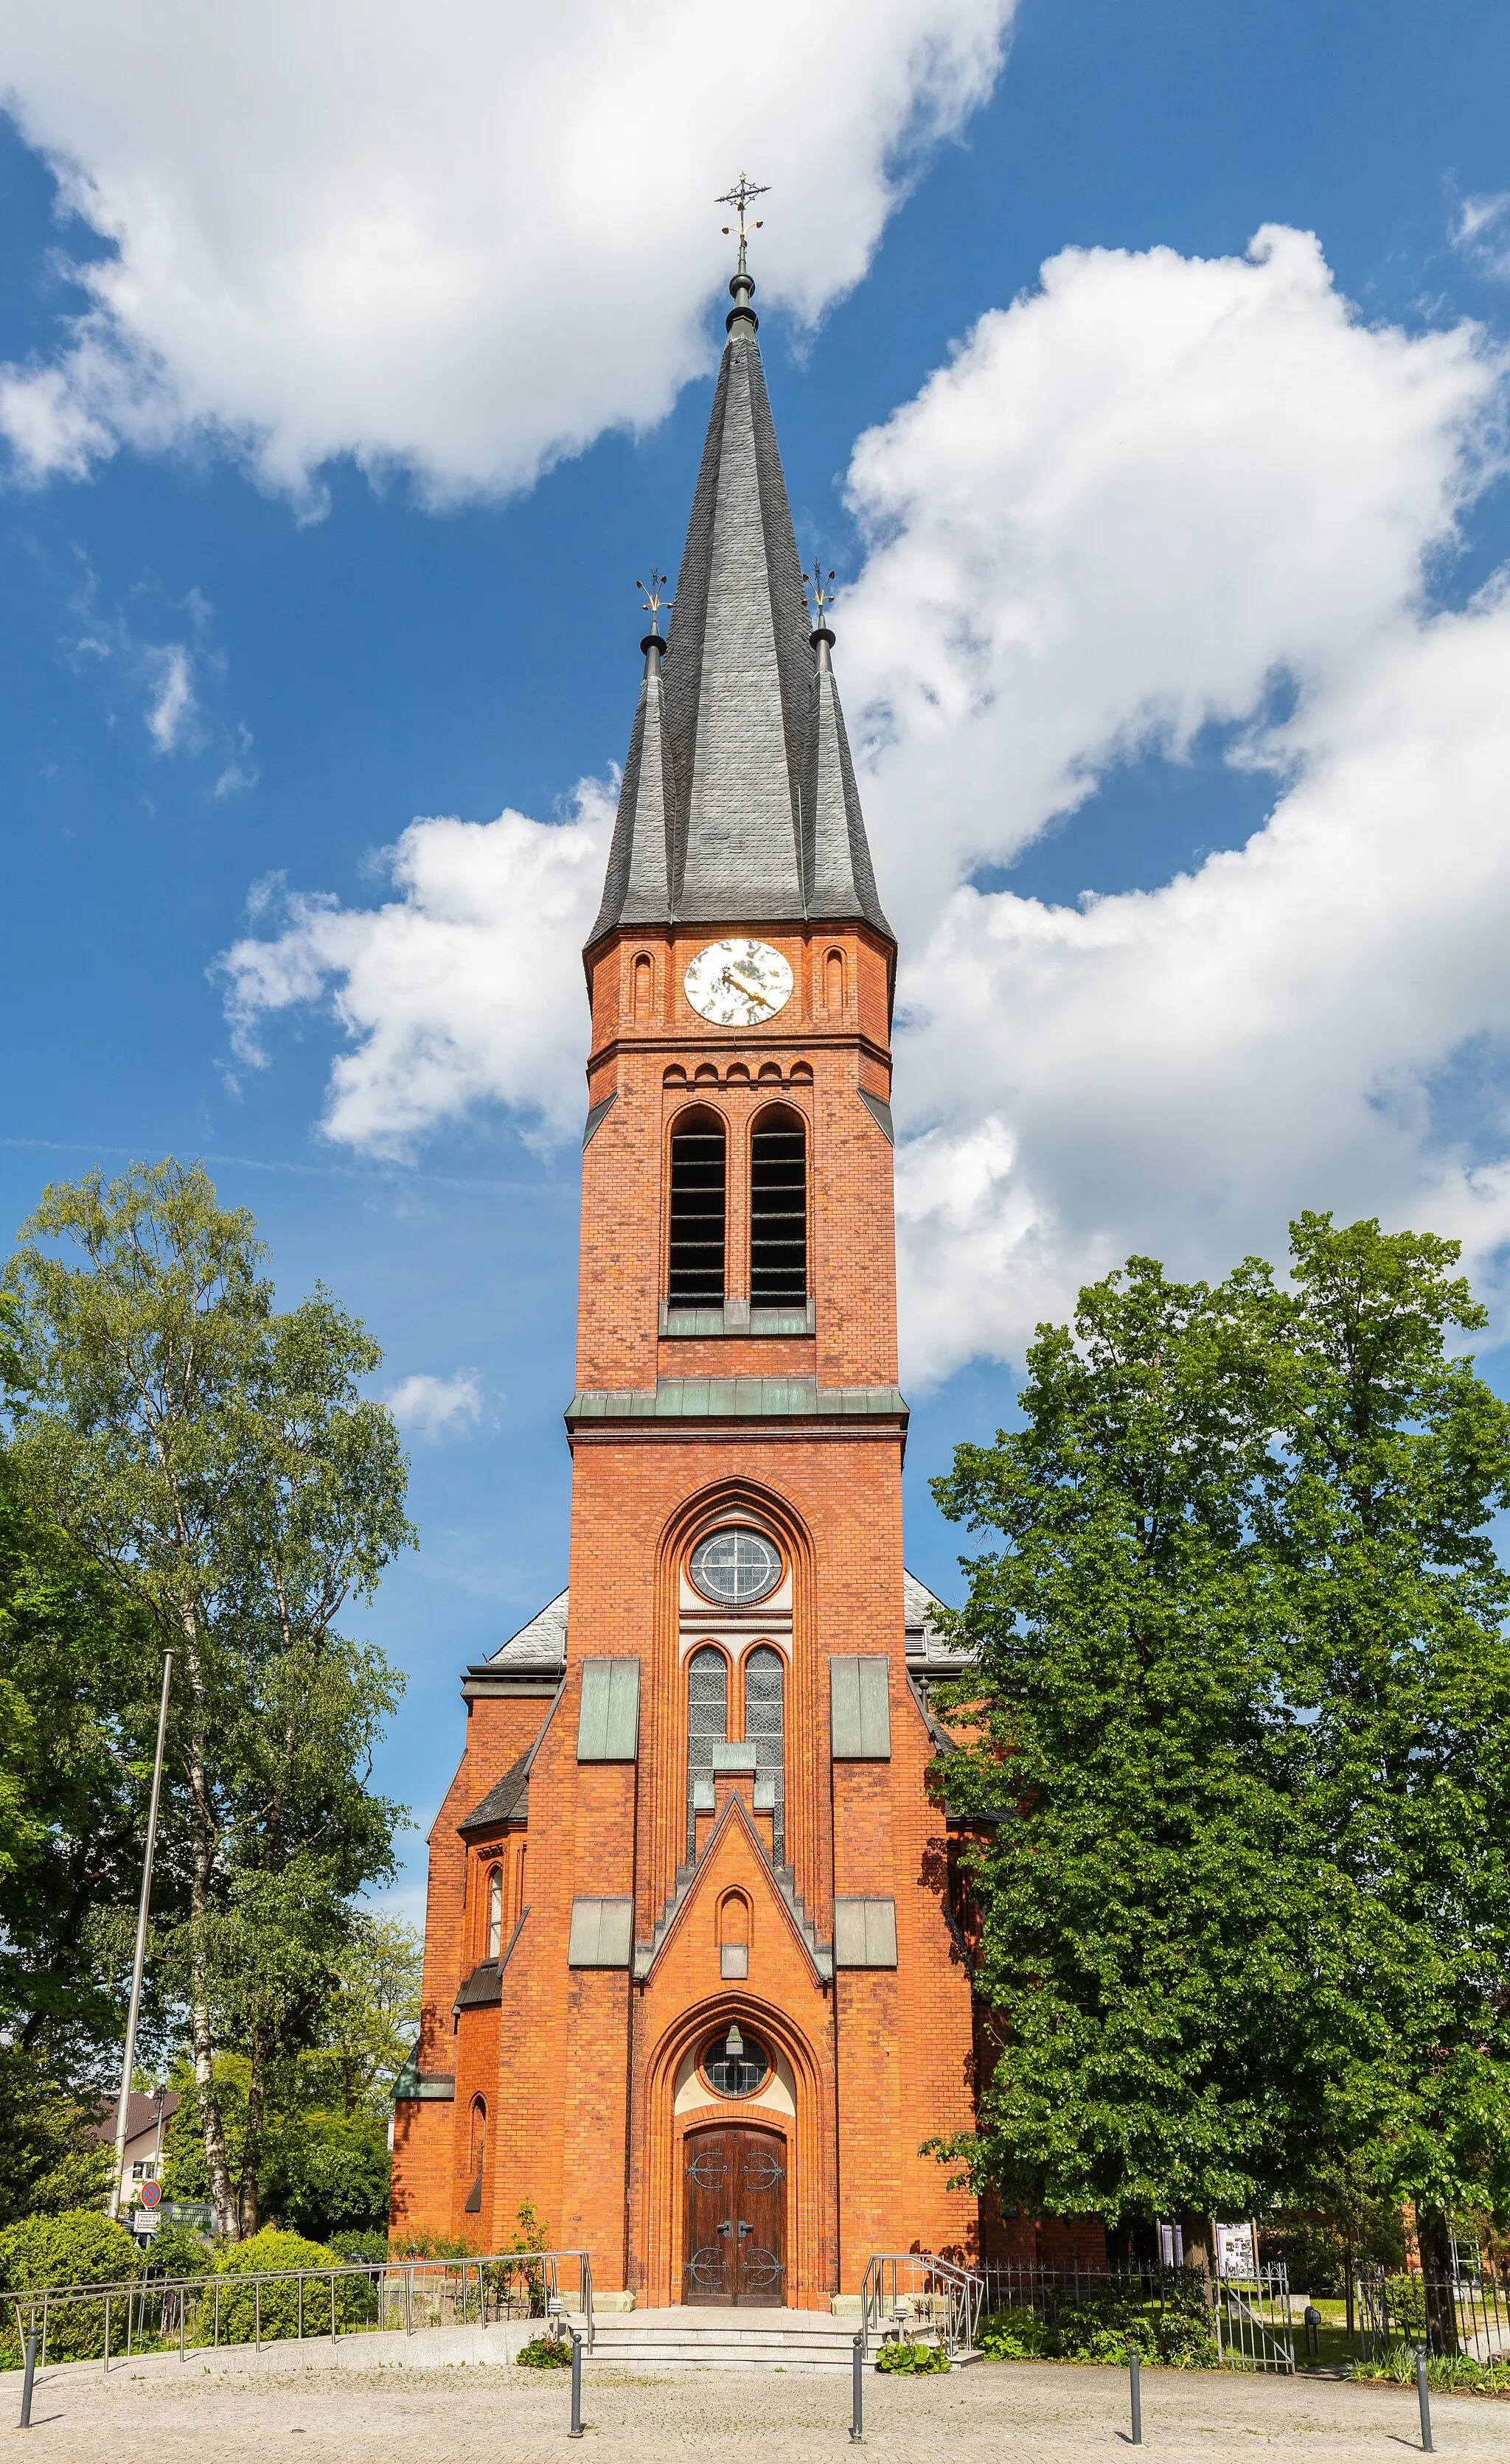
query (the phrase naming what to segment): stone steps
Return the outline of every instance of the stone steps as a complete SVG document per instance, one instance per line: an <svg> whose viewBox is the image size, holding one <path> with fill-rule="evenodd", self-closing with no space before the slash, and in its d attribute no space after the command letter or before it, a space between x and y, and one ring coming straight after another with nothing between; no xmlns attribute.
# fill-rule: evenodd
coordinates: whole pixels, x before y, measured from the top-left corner
<svg viewBox="0 0 1510 2464"><path fill-rule="evenodd" d="M681 2369L744 2367L808 2372L847 2372L852 2369L855 2324L822 2313L704 2310L688 2306L667 2313L598 2317L590 2361L597 2365Z"/></svg>

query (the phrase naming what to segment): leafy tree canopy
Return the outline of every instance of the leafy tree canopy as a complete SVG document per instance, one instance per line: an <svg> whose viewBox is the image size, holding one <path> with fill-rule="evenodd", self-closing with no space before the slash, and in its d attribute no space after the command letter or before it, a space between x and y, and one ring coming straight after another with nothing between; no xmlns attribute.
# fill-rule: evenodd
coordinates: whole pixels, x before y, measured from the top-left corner
<svg viewBox="0 0 1510 2464"><path fill-rule="evenodd" d="M393 1554L414 1538L403 1510L407 1467L390 1414L360 1391L382 1356L369 1336L322 1287L292 1311L278 1312L251 1217L221 1206L206 1173L169 1160L48 1190L7 1272L13 1466L26 1493L150 1631L154 1683L165 1647L176 1655L162 1857L177 1890L154 1941L154 1975L188 2003L210 2193L222 2230L254 2231L268 2081L280 2060L315 2037L362 1887L389 1869L397 1810L368 1788L372 1748L400 1686L381 1653L338 1630L347 1601L369 1596ZM244 2047L250 2064L239 2211L233 2191L216 2080L217 2051Z"/></svg>
<svg viewBox="0 0 1510 2464"><path fill-rule="evenodd" d="M979 1921L978 1982L996 2013L1000 2051L974 2132L940 2149L974 2178L1042 2210L1134 2216L1255 2212L1278 2196L1300 2202L1360 2162L1373 2191L1433 2211L1510 2204L1510 1670L1506 1583L1488 1529L1510 1496L1510 1413L1448 1342L1484 1324L1446 1241L1306 1215L1293 1227L1290 1287L1252 1259L1217 1287L1177 1284L1142 1258L1081 1293L1073 1328L1039 1328L1021 1398L1022 1427L961 1449L935 1490L946 1514L1005 1542L966 1564L971 1594L956 1628L978 1657L950 1711L966 1742L945 1764L950 1804L984 1816L966 1860Z"/></svg>

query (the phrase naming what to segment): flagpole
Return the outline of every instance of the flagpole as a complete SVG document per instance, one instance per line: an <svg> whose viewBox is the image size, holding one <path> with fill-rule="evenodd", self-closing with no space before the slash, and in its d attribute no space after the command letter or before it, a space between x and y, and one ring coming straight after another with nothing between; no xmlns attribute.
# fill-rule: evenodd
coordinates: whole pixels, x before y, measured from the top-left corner
<svg viewBox="0 0 1510 2464"><path fill-rule="evenodd" d="M115 2219L120 2211L130 2096L141 1999L172 1663L172 1652L166 1652L136 1938L132 1982L116 2130L115 2167L108 2213Z"/></svg>

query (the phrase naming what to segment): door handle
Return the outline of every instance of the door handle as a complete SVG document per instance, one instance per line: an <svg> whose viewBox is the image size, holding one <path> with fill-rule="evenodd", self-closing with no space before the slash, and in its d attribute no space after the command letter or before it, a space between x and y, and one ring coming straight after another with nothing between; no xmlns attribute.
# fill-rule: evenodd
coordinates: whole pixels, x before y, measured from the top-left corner
<svg viewBox="0 0 1510 2464"><path fill-rule="evenodd" d="M742 2221L738 2226L738 2234L741 2238L752 2231L753 2227L750 2223Z"/></svg>
<svg viewBox="0 0 1510 2464"><path fill-rule="evenodd" d="M718 2225L717 2232L722 2235L728 2236L732 2230L732 2220L726 2220Z"/></svg>

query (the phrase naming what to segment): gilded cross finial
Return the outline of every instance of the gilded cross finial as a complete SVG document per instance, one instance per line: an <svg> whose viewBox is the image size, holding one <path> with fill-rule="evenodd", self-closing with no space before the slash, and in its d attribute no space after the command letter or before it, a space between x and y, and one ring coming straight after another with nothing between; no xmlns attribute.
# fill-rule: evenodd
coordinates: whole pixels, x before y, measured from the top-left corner
<svg viewBox="0 0 1510 2464"><path fill-rule="evenodd" d="M653 564L649 585L636 579L635 588L643 593L642 607L650 616L650 633L658 635L658 612L663 605L669 607L675 603L664 595L670 576Z"/></svg>
<svg viewBox="0 0 1510 2464"><path fill-rule="evenodd" d="M746 209L753 199L769 191L768 185L752 184L743 170L734 187L714 201L731 207L737 210L739 252L736 278L746 274ZM751 227L758 231L764 225L758 218ZM724 235L730 235L732 226L722 226Z"/></svg>
<svg viewBox="0 0 1510 2464"><path fill-rule="evenodd" d="M814 629L822 629L826 623L826 610L833 605L837 594L833 586L835 577L833 569L823 572L819 559L814 557L811 575L804 571L802 578L806 588L811 592L816 610Z"/></svg>

